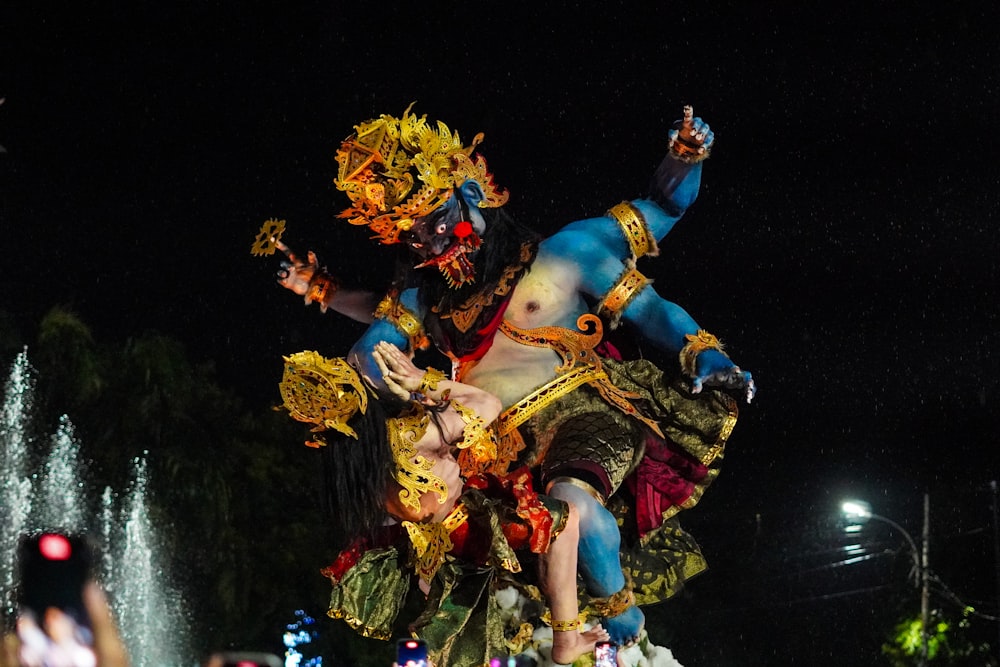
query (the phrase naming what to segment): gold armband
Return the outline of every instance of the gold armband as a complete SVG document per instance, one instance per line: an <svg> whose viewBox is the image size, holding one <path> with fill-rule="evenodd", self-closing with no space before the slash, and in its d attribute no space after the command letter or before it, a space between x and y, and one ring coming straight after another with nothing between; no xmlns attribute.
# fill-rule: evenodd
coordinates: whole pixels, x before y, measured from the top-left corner
<svg viewBox="0 0 1000 667"><path fill-rule="evenodd" d="M598 315L606 315L609 319L609 325L611 329L616 328L620 322L623 311L639 292L651 282L635 268L634 261L626 260L626 269L619 277L614 285L603 298L598 308Z"/></svg>
<svg viewBox="0 0 1000 667"><path fill-rule="evenodd" d="M655 239L650 232L647 224L641 213L634 205L627 201L624 201L608 210L607 214L617 222L630 248L633 260L646 255L657 256L659 252Z"/></svg>
<svg viewBox="0 0 1000 667"><path fill-rule="evenodd" d="M681 350L679 354L680 367L683 373L689 377L694 377L697 375L696 364L696 359L699 353L708 349L713 349L723 352L723 346L717 337L704 330L699 330L697 334L686 334L685 337L688 342Z"/></svg>
<svg viewBox="0 0 1000 667"><path fill-rule="evenodd" d="M430 343L418 318L398 300L398 295L390 292L378 305L374 313L374 318L386 320L391 323L408 338L412 350L429 348Z"/></svg>

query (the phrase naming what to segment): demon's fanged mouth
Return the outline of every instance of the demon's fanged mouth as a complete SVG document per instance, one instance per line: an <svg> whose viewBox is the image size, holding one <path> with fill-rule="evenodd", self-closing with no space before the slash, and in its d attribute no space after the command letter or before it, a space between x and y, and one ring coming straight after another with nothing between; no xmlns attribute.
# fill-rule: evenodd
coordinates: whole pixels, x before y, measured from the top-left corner
<svg viewBox="0 0 1000 667"><path fill-rule="evenodd" d="M481 247L481 238L473 232L455 241L451 246L438 256L431 258L415 267L420 268L431 266L436 266L448 284L450 288L457 288L469 283L475 282L475 275L473 263L467 255Z"/></svg>

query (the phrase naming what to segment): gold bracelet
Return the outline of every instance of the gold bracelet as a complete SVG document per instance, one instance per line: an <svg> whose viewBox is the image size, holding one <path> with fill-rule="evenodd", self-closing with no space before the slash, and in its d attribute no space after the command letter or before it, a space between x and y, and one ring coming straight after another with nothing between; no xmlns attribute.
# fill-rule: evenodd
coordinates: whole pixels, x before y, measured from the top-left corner
<svg viewBox="0 0 1000 667"><path fill-rule="evenodd" d="M322 312L326 312L328 305L328 300L332 298L339 286L336 281L326 274L321 272L317 272L310 281L305 298L306 303L309 304L314 302L318 303Z"/></svg>
<svg viewBox="0 0 1000 667"><path fill-rule="evenodd" d="M429 398L431 392L437 391L439 382L448 378L443 372L432 367L428 367L425 372L418 387L417 392Z"/></svg>
<svg viewBox="0 0 1000 667"><path fill-rule="evenodd" d="M696 361L697 355L708 349L713 349L723 352L723 346L717 337L704 330L700 329L697 334L686 334L685 337L688 342L681 350L679 354L679 359L681 370L689 377L695 377L697 374Z"/></svg>
<svg viewBox="0 0 1000 667"><path fill-rule="evenodd" d="M704 151L700 152L696 149L691 147L679 140L678 140L668 146L668 153L671 158L686 164L696 164L705 160L710 156L710 150L706 148Z"/></svg>

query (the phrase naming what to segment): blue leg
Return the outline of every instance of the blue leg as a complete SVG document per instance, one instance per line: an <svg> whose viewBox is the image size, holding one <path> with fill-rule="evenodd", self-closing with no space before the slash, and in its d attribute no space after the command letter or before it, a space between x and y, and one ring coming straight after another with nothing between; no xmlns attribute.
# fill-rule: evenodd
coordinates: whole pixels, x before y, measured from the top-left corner
<svg viewBox="0 0 1000 667"><path fill-rule="evenodd" d="M606 597L621 590L627 582L621 568L619 553L621 539L617 524L612 514L584 489L569 483L555 483L549 491L549 495L574 504L579 512L580 522L580 534L578 550L578 568L589 594L596 597ZM644 615L638 607L632 606L619 616L601 619L602 625L608 632L613 642L624 645L637 640L644 625Z"/></svg>

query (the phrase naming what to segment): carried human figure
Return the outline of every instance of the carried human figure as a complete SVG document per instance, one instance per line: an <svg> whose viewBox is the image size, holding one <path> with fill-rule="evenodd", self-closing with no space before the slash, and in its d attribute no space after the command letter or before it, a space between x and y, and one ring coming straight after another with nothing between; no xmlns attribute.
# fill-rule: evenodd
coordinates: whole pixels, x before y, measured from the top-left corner
<svg viewBox="0 0 1000 667"><path fill-rule="evenodd" d="M609 636L598 623L584 630L580 622L576 583L579 518L574 505L536 494L526 470L500 478L486 473L463 481L454 453L492 438L488 425L501 413L500 400L479 389L444 378L438 371L420 369L393 344L379 343L372 352L378 376L390 392L381 399L372 392L373 380L361 377L344 359L327 359L312 351L287 356L281 390L284 404L294 418L314 425L313 445L322 449L331 518L351 543L325 572L334 584L329 615L343 619L366 636L387 638L408 593L411 569L428 600L426 609L410 630L426 639L435 665L479 665L506 653L520 626L505 632L505 622L491 603L496 590L513 584L530 591L514 578L522 573L522 562L537 561L537 580L549 609L547 620L552 629L552 661L568 665Z"/></svg>

